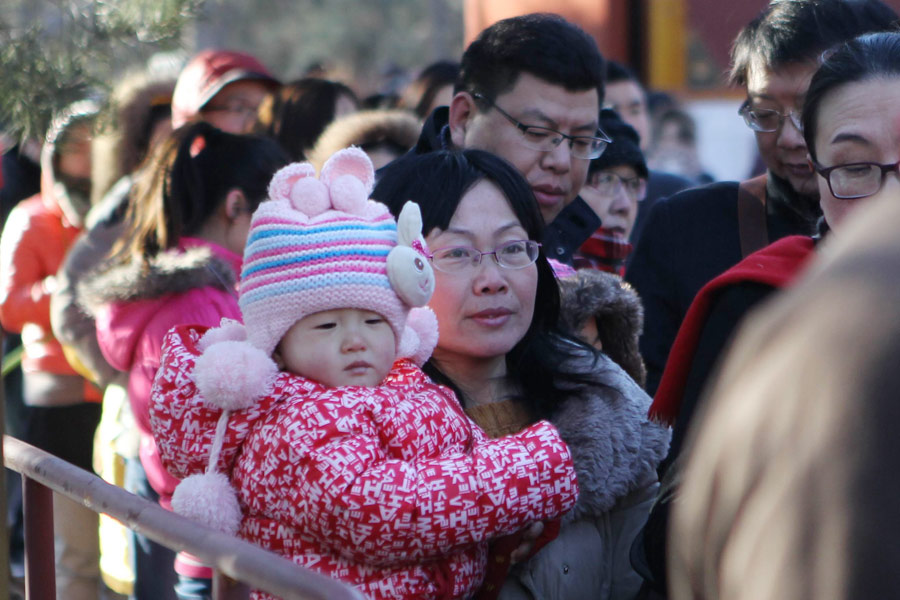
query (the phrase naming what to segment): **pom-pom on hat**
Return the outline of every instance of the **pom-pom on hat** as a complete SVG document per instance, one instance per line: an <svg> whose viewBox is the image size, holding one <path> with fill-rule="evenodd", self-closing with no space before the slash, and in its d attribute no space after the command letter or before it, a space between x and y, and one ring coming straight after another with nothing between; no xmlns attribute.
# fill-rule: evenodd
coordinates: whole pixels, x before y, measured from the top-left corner
<svg viewBox="0 0 900 600"><path fill-rule="evenodd" d="M383 316L392 327L399 352L409 309L426 304L433 291L434 279L421 235L421 217L417 206L409 202L396 223L385 205L367 199L374 184L374 170L367 154L356 148L348 148L333 155L323 166L319 179L310 163L293 163L276 173L269 187L269 200L262 202L254 214L244 255L239 301L249 342L270 355L289 328L301 318L321 311L344 308L370 310Z"/></svg>

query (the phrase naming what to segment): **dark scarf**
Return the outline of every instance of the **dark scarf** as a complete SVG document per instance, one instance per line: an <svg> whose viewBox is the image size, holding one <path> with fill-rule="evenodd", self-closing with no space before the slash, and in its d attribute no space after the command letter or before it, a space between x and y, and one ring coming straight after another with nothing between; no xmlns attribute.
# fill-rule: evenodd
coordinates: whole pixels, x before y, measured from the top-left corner
<svg viewBox="0 0 900 600"><path fill-rule="evenodd" d="M621 276L624 275L626 260L633 250L633 245L622 236L617 235L604 228L600 227L583 243L573 257L573 264L576 269L589 268L617 274Z"/></svg>
<svg viewBox="0 0 900 600"><path fill-rule="evenodd" d="M766 190L767 198L767 213L775 215L780 215L784 221L795 225L790 229L795 232L803 231L805 235L813 236L817 231L817 223L822 214L818 197L800 195L793 189L788 181L777 176L769 170L767 180Z"/></svg>

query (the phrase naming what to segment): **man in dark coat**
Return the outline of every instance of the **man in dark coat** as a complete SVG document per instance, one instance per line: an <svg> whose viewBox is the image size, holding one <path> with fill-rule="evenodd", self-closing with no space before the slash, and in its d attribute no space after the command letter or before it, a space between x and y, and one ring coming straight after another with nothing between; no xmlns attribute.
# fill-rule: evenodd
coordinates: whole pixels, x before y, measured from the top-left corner
<svg viewBox="0 0 900 600"><path fill-rule="evenodd" d="M866 32L888 29L897 17L893 11L880 1L850 2L846 0L798 1L775 0L739 34L733 47L731 81L744 88L748 97L739 112L755 134L759 152L768 170L763 177L740 183L719 183L679 193L653 206L625 277L636 288L645 306L645 326L640 348L648 370L647 391L652 394L656 389L673 341L690 304L701 287L752 252L787 235L813 235L820 213L815 176L807 161L806 145L798 128L800 107L820 54L835 44Z"/></svg>

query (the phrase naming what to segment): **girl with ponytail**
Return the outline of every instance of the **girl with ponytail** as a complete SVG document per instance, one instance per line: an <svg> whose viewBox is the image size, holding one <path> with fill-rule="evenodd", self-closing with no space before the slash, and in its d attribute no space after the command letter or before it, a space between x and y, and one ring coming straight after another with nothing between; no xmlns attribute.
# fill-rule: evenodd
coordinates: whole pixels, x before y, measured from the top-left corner
<svg viewBox="0 0 900 600"><path fill-rule="evenodd" d="M223 317L241 319L235 289L252 212L266 196L267 185L273 174L289 160L276 143L264 138L228 134L202 121L179 128L157 146L134 189L126 220L126 232L113 248L107 268L84 279L81 292L86 307L95 317L101 351L112 366L129 374L128 395L139 434L139 461L130 461L126 468L126 488L167 508L177 481L163 469L148 422L150 389L159 364L162 339L172 327L185 324L216 326ZM146 539L135 540L136 589L147 589L138 583L144 578L161 581L158 598L173 598L173 552ZM204 597L185 593L185 584L208 578L210 570L180 554L174 568L182 577L178 597Z"/></svg>

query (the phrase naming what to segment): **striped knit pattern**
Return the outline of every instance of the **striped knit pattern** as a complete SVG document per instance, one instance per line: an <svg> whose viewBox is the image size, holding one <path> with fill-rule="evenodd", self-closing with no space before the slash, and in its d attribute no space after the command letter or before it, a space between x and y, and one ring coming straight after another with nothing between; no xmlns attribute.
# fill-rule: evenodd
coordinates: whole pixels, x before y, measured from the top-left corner
<svg viewBox="0 0 900 600"><path fill-rule="evenodd" d="M392 289L386 270L387 255L397 244L396 223L388 211L367 211L365 216L330 210L309 219L285 201L271 200L261 204L253 218L244 256L239 301L250 342L270 355L288 329L301 318L321 311L343 308L355 308L374 311L386 318L392 327L399 346L408 309Z"/></svg>

